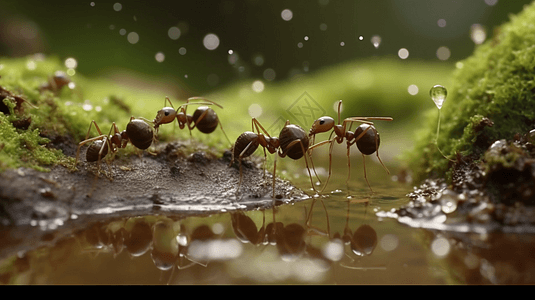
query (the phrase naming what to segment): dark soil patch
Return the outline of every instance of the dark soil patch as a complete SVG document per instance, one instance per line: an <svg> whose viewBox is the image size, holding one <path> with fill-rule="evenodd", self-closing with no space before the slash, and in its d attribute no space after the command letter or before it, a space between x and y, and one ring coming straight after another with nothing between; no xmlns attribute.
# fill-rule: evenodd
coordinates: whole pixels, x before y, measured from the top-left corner
<svg viewBox="0 0 535 300"><path fill-rule="evenodd" d="M108 165L102 161L100 176L96 178L97 168L96 163L79 162L77 171L71 171L61 166L53 167L50 172L44 173L29 169L9 170L0 174L0 216L3 247L0 251L0 256L14 247L23 247L24 243L36 247L35 242L55 239L63 231L72 231L72 224L83 227L80 223L93 222L97 220L152 214L171 214L175 217L185 217L193 215L205 215L235 210L245 210L267 208L283 203L308 199L307 195L284 180L276 179L276 198L272 199L272 176L269 172L264 175L260 159L243 161L243 179L239 193L236 193L239 176L238 164L229 167L231 155L229 150L221 155L215 155L201 145L195 145L193 149L203 149L186 155L189 143L175 142L157 145L156 154L126 155L120 153ZM83 148L81 157L86 152Z"/></svg>

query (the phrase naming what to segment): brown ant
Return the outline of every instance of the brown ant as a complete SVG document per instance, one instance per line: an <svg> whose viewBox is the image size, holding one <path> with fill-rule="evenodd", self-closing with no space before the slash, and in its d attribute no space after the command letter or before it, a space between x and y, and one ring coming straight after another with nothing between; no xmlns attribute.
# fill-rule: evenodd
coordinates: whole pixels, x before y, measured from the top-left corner
<svg viewBox="0 0 535 300"><path fill-rule="evenodd" d="M120 132L114 121L107 136L104 135L95 120L91 121L88 131L84 140L79 143L77 150L75 166L78 163L81 145L82 146L87 143L93 142L88 148L86 152L86 161L91 162L98 161L98 170L96 176L97 177L100 170L100 162L110 151L113 155L121 148L125 148L129 142L139 149L144 150L148 149L153 142L154 136L152 127L144 119L140 118L131 117L126 129ZM94 126L99 134L97 137L89 138L92 126Z"/></svg>
<svg viewBox="0 0 535 300"><path fill-rule="evenodd" d="M207 134L212 133L217 127L219 125L229 143L231 143L223 128L223 127L215 111L211 108L207 106L199 106L192 115L187 115L187 106L192 104L201 105L215 105L221 108L224 108L215 102L201 97L192 97L187 99L187 103L179 106L179 108L175 110L168 96L164 101L164 106L167 101L171 107L165 107L158 111L156 116L153 121L156 132L156 136L158 134L159 126L163 124L167 124L172 122L176 119L181 130L187 125L191 136L191 132L196 126L200 132ZM199 102L189 103L193 100L201 100L204 102Z"/></svg>
<svg viewBox="0 0 535 300"><path fill-rule="evenodd" d="M338 101L338 124L335 124L334 119L327 116L321 117L314 122L309 132L309 137L315 138L316 134L330 131L332 129L329 139L313 145L309 148L308 153L310 157L313 149L325 144L330 144L329 155L329 173L327 181L321 191L324 190L330 178L332 171L331 165L332 163L332 151L335 140L339 144L346 140L347 148L348 170L348 177L345 183L348 183L350 178L350 149L351 145L355 144L361 153L363 158L364 173L364 177L371 191L373 192L366 175L365 159L365 155L370 155L375 152L380 162L388 174L390 173L380 158L378 152L380 141L379 133L375 128L370 120L376 120L393 121L392 117L350 117L343 120L341 125L340 120L342 100ZM363 123L354 132L350 131L352 122L359 122ZM335 135L331 140L334 133Z"/></svg>
<svg viewBox="0 0 535 300"><path fill-rule="evenodd" d="M237 139L232 151L232 157L229 167L233 164L236 159L239 161L240 175L237 191L238 193L242 180L242 171L241 160L253 154L256 149L261 145L264 149L264 155L266 158L266 148L269 153L275 154L273 177L273 192L272 197L275 198L276 161L277 155L283 158L287 156L295 160L301 159L301 157L305 158L305 162L311 181L313 189L317 192L312 181L309 165L305 155L309 146L309 138L304 130L300 126L292 124L287 120L278 137L271 137L256 118L252 118L252 123L253 131L247 131L241 134ZM254 132L255 128L257 133Z"/></svg>

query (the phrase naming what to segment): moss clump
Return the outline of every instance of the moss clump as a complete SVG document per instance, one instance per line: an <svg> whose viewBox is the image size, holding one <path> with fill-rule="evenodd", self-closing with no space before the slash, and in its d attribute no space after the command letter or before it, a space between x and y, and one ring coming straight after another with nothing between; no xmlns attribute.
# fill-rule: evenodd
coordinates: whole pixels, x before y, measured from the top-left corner
<svg viewBox="0 0 535 300"><path fill-rule="evenodd" d="M489 146L498 139L512 139L514 135L526 133L535 126L535 3L532 3L516 16L512 16L510 21L496 30L493 38L476 48L472 56L458 63L452 79L452 84L447 86L449 95L442 109L442 119L438 145L444 154L454 159L456 154L478 160ZM414 173L414 177L418 182L429 177L450 177L451 162L441 155L434 145L437 127L437 108L426 113L425 123L418 135L414 150L404 155Z"/></svg>

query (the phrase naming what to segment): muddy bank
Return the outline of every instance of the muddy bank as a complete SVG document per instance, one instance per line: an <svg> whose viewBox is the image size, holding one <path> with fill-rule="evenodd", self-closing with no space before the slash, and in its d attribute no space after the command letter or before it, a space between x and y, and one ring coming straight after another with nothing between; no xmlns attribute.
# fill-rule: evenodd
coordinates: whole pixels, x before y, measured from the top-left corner
<svg viewBox="0 0 535 300"><path fill-rule="evenodd" d="M112 218L151 214L171 214L176 217L207 214L236 210L246 210L271 207L274 203L279 204L306 199L307 195L284 180L276 178L276 199L272 199L272 176L267 171L265 177L261 164L263 158L243 161L243 180L239 193L236 193L239 176L238 164L229 167L231 155L229 150L218 156L202 145L195 145L196 152L188 154L189 142L174 142L158 145L154 154L144 153L140 155L118 155L109 165L102 163L102 170L96 179L97 163L80 162L77 171L71 171L64 167L56 165L48 174L25 168L9 170L0 174L0 217L3 235L2 240L8 239L16 244L33 244L37 241L52 239L45 236L53 231L56 237L60 235L62 230L72 230L72 224L83 227L86 222Z"/></svg>

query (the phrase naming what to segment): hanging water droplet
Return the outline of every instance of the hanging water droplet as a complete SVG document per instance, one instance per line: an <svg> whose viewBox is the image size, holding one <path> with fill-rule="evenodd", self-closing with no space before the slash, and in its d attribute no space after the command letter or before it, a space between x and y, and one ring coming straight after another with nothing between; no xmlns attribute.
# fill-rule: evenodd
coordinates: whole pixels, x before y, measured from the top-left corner
<svg viewBox="0 0 535 300"><path fill-rule="evenodd" d="M381 37L379 35L375 35L371 37L371 42L376 49L378 48L381 42Z"/></svg>
<svg viewBox="0 0 535 300"><path fill-rule="evenodd" d="M447 96L447 90L444 86L440 85L436 85L432 87L430 91L430 95L432 99L438 108L440 110Z"/></svg>

